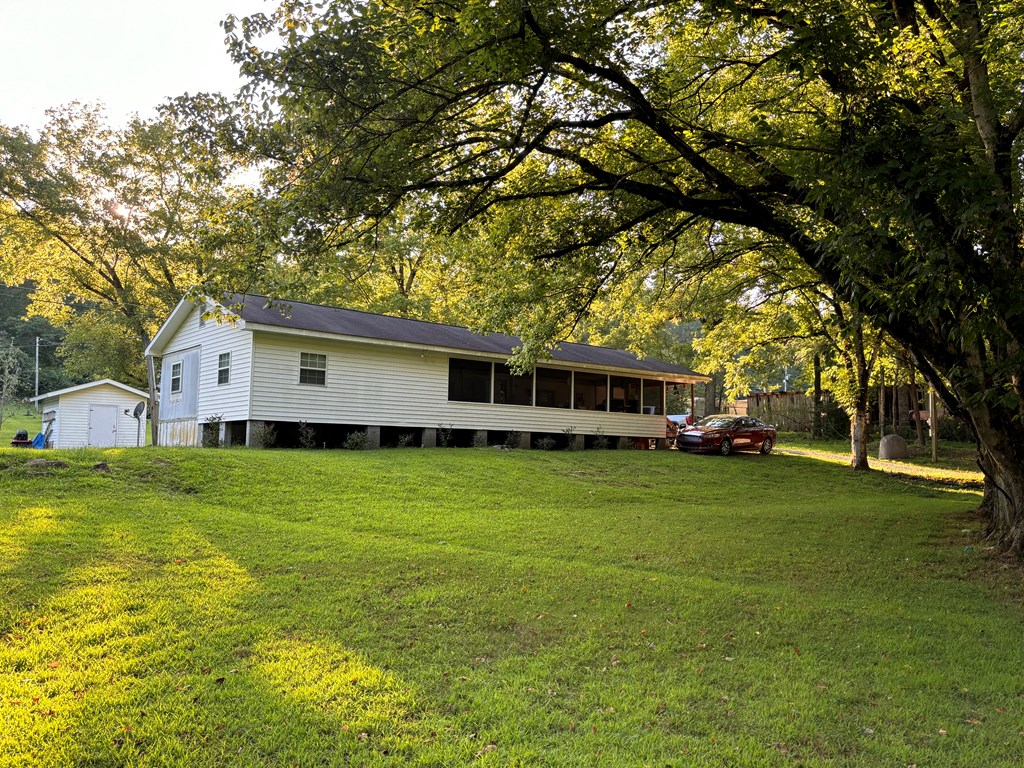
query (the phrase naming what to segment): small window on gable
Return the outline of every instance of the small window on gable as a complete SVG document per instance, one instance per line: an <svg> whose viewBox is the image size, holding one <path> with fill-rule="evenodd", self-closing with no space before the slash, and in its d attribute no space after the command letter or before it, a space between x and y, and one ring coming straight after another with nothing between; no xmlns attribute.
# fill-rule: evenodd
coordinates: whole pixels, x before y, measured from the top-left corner
<svg viewBox="0 0 1024 768"><path fill-rule="evenodd" d="M171 367L170 388L171 394L180 394L182 391L182 378L183 362L174 362Z"/></svg>
<svg viewBox="0 0 1024 768"><path fill-rule="evenodd" d="M326 386L326 381L327 358L326 354L308 353L302 352L300 356L299 383Z"/></svg>
<svg viewBox="0 0 1024 768"><path fill-rule="evenodd" d="M226 353L221 353L218 358L218 362L217 381L218 385L222 385L230 383L230 359L231 355L229 351Z"/></svg>

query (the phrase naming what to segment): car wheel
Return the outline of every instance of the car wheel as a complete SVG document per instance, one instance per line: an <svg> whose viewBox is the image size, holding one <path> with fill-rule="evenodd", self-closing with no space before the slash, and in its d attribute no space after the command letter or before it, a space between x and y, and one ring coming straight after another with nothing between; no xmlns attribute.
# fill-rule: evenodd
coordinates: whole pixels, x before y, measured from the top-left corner
<svg viewBox="0 0 1024 768"><path fill-rule="evenodd" d="M766 437L762 443L760 447L760 453L765 455L769 454L772 450L773 446L773 442L770 437Z"/></svg>
<svg viewBox="0 0 1024 768"><path fill-rule="evenodd" d="M732 441L727 438L722 440L719 447L719 451L721 455L726 456L730 455L732 452Z"/></svg>

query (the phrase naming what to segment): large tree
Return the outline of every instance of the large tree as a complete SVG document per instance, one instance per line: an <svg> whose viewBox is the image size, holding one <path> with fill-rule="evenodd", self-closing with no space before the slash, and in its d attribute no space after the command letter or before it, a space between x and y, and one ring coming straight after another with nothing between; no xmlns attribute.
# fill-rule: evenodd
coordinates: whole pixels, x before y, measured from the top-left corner
<svg viewBox="0 0 1024 768"><path fill-rule="evenodd" d="M508 262L562 262L564 278L579 281L582 304L624 253L645 254L652 273L682 254L672 248L691 228L717 222L790 249L828 285L909 349L950 408L970 423L978 439L993 532L1008 549L1019 551L1024 543L1023 294L1020 131L1024 128L1024 12L1018 2L982 0L784 0L633 3L619 0L454 0L446 3L353 1L314 5L286 2L275 15L228 22L234 54L253 79L252 95L266 100L272 128L260 138L277 171L275 194L290 200L305 230L333 231L366 225L412 197L432 196L438 226L454 228L473 221L484 231L505 233ZM276 29L285 37L277 47L261 47L259 37ZM542 337L555 326L539 323Z"/></svg>
<svg viewBox="0 0 1024 768"><path fill-rule="evenodd" d="M868 409L872 380L885 353L891 352L885 335L867 321L861 308L843 301L787 249L775 248L749 253L718 269L702 290L694 305L713 318L696 344L699 353L697 363L725 370L725 382L732 396L752 391L761 377L775 373L783 360L805 375L807 381L823 381L850 418L851 466L862 471L868 469L867 439Z"/></svg>
<svg viewBox="0 0 1024 768"><path fill-rule="evenodd" d="M236 156L209 141L209 133L191 130L195 125L216 126L227 105L221 98L204 96L181 99L164 107L158 119L133 119L122 130L108 126L99 107L72 105L50 111L50 120L37 137L25 129L0 126L0 280L14 286L32 280L29 311L68 329L69 364L77 375L112 375L138 384L146 379L141 352L160 323L185 292L226 274L234 278L228 287L245 289L235 281L247 262L224 256L239 248L226 233L237 236L246 230L238 225L230 182L239 164Z"/></svg>

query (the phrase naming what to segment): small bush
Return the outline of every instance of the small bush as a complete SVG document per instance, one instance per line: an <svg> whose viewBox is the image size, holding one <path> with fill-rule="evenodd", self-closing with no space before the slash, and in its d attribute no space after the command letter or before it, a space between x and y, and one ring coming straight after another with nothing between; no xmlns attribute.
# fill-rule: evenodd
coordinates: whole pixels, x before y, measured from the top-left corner
<svg viewBox="0 0 1024 768"><path fill-rule="evenodd" d="M347 434L342 447L347 450L365 450L370 442L366 431L358 431Z"/></svg>
<svg viewBox="0 0 1024 768"><path fill-rule="evenodd" d="M599 450L606 450L609 446L609 441L607 436L603 432L602 428L598 427L596 430L592 443L593 448Z"/></svg>
<svg viewBox="0 0 1024 768"><path fill-rule="evenodd" d="M537 438L535 445L538 450L550 451L555 449L557 445L557 442L555 438L549 435L546 435L538 439Z"/></svg>
<svg viewBox="0 0 1024 768"><path fill-rule="evenodd" d="M567 442L566 447L566 451L576 451L577 445L575 434L575 427L570 426L563 429L562 432L566 437Z"/></svg>
<svg viewBox="0 0 1024 768"><path fill-rule="evenodd" d="M399 448L404 448L415 447L416 439L416 435L412 433L404 433L399 436L397 446Z"/></svg>
<svg viewBox="0 0 1024 768"><path fill-rule="evenodd" d="M205 418L205 423L202 428L202 439L201 443L203 448L217 448L221 446L220 435L220 427L223 420L222 414L215 414Z"/></svg>
<svg viewBox="0 0 1024 768"><path fill-rule="evenodd" d="M252 423L250 427L249 440L251 447L264 449L273 447L276 441L276 430L272 423L260 421Z"/></svg>
<svg viewBox="0 0 1024 768"><path fill-rule="evenodd" d="M298 438L300 447L307 450L316 448L316 432L314 427L306 421L298 421Z"/></svg>
<svg viewBox="0 0 1024 768"><path fill-rule="evenodd" d="M446 448L451 444L455 425L451 424L446 425L442 423L438 425L436 436L437 440L437 447Z"/></svg>
<svg viewBox="0 0 1024 768"><path fill-rule="evenodd" d="M521 433L515 430L511 430L506 433L503 444L506 449L511 450L519 448L521 444Z"/></svg>

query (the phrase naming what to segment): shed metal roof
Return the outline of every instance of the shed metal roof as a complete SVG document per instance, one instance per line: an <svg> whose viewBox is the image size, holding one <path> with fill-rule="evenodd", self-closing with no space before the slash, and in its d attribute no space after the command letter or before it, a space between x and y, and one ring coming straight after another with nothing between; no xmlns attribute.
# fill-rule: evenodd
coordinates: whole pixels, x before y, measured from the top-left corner
<svg viewBox="0 0 1024 768"><path fill-rule="evenodd" d="M462 327L376 314L360 311L294 301L272 300L264 296L236 294L225 298L224 304L241 317L244 323L333 334L375 340L381 340L488 354L511 355L522 343L519 337L498 333L478 333ZM661 374L673 374L698 379L707 378L685 367L652 358L640 358L628 351L568 342L563 342L550 352L554 361Z"/></svg>

